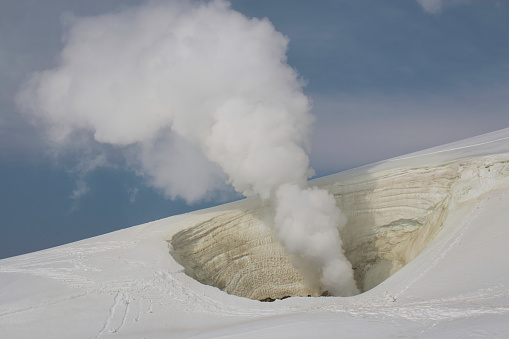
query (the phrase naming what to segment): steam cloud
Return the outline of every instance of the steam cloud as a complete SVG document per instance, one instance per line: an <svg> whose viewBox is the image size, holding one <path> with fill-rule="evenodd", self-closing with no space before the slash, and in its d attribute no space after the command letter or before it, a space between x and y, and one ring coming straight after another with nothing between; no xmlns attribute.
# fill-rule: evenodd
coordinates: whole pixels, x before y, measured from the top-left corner
<svg viewBox="0 0 509 339"><path fill-rule="evenodd" d="M231 9L229 3L221 0L206 3L182 1L168 2L151 2L114 13L85 18L75 18L70 21L57 68L35 73L25 84L18 96L19 108L38 124L46 127L49 139L56 144L68 145L74 134L90 133L92 142L124 149L129 159L137 164L137 171L170 197L181 196L189 202L200 200L220 188L226 181L245 196L258 195L263 199L271 199L276 206L275 227L278 238L299 265L314 269L324 289L342 296L357 294L351 266L343 253L338 229L344 225L344 218L335 203L334 197L322 190L306 187L307 178L312 174L308 157L313 119L308 99L303 93L297 74L286 62L287 39L266 19L249 18Z"/></svg>

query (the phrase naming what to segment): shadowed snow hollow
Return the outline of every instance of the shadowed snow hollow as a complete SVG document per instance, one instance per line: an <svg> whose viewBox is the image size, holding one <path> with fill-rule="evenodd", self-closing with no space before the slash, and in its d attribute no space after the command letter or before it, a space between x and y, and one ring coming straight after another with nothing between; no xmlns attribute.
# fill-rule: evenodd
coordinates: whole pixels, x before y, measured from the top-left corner
<svg viewBox="0 0 509 339"><path fill-rule="evenodd" d="M315 180L314 184L326 189L334 195L338 205L349 221L341 232L345 254L354 267L357 286L362 293L382 282L412 260L424 249L440 230L450 207L468 200L509 181L509 155L499 155L464 159L435 166L390 169L373 173L368 168L361 174L352 175L347 172ZM316 284L316 279L309 279L307 271L294 268L292 260L277 241L272 226L274 207L254 199L249 199L199 224L176 233L170 241L173 255L185 269L186 273L202 283L214 286L231 294L258 300L275 299L291 296L319 296L327 293L322 286Z"/></svg>

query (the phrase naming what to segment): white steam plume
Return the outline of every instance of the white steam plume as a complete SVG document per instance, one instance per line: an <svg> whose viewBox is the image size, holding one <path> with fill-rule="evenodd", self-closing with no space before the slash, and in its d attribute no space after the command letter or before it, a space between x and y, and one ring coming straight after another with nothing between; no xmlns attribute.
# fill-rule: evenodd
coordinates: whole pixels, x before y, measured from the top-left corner
<svg viewBox="0 0 509 339"><path fill-rule="evenodd" d="M284 184L277 189L276 196L276 210L275 223L278 233L278 238L288 252L296 258L296 264L302 267L308 278L319 276L323 287L333 295L348 296L354 295L359 292L354 281L352 268L350 263L346 258L342 250L342 243L338 231L346 225L346 219L337 206L334 197L325 190L316 187L304 189L294 184Z"/></svg>
<svg viewBox="0 0 509 339"><path fill-rule="evenodd" d="M129 149L130 159L135 158L138 173L147 177L152 185L161 189L170 197L182 196L189 201L196 201L218 188L218 182L226 181L245 196L257 194L263 199L274 199L276 206L275 226L279 239L296 259L316 267L323 287L338 295L350 295L356 293L351 266L343 254L338 229L342 224L340 212L329 193L316 189L305 189L306 181L311 174L308 155L312 121L309 102L294 70L286 64L287 38L277 31L267 19L250 19L231 9L228 2L219 0L206 3L185 1L152 2L111 14L75 19L70 22L59 64L56 68L34 74L19 94L18 103L22 110L38 123L47 127L49 138L58 144L66 144L73 134L87 131L93 135L94 142Z"/></svg>

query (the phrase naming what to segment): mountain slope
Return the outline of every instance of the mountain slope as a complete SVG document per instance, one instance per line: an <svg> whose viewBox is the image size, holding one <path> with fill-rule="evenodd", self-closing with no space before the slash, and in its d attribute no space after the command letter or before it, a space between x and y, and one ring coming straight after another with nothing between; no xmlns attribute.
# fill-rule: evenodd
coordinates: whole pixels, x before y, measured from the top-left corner
<svg viewBox="0 0 509 339"><path fill-rule="evenodd" d="M344 333L351 337L381 337L418 335L424 337L509 337L509 247L509 128L496 132L314 180L312 184L330 189L350 221L343 233L346 253L356 269L357 281L366 292L350 298L316 298L298 297L267 303L227 294L215 287L202 284L189 276L189 267L184 268L170 254L168 242L176 235L182 235L225 215L261 209L258 199L250 199L157 221L51 249L6 259L0 261L0 338L92 338L115 337L130 338L195 337L336 337ZM252 246L250 251L262 255L278 244L263 243L265 247ZM268 229L262 213L253 223L258 230ZM229 267L228 260L220 260L212 272L217 272L217 266ZM222 276L227 283L233 279ZM200 253L195 259L205 258Z"/></svg>

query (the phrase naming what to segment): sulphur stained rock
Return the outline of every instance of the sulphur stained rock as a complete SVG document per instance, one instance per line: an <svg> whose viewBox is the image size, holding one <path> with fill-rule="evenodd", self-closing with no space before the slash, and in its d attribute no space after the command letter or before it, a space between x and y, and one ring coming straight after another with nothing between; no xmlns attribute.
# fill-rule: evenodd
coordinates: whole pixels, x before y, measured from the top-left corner
<svg viewBox="0 0 509 339"><path fill-rule="evenodd" d="M195 226L175 234L171 240L174 256L186 268L186 273L204 284L215 286L231 294L259 300L268 299L280 299L286 296L320 296L321 290L306 283L300 272L295 269L281 246L277 241L272 230L263 219L268 215L272 215L271 207L263 207L253 210L235 210L229 211Z"/></svg>

